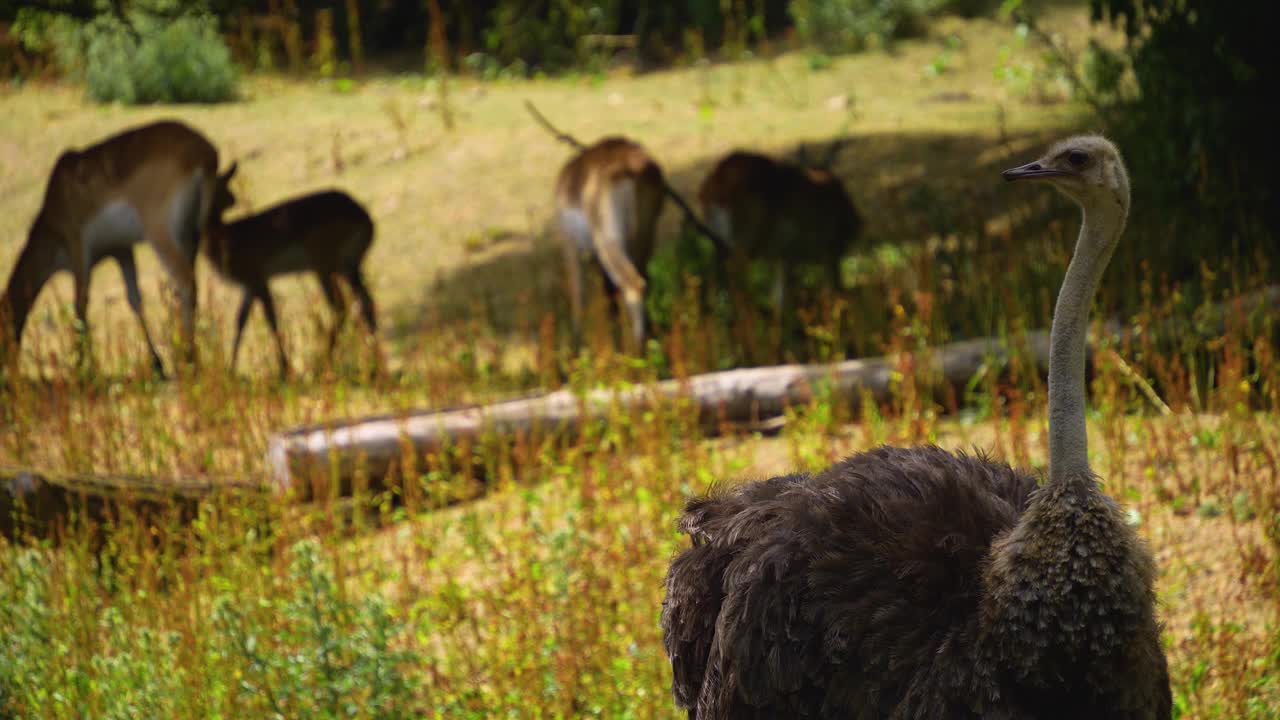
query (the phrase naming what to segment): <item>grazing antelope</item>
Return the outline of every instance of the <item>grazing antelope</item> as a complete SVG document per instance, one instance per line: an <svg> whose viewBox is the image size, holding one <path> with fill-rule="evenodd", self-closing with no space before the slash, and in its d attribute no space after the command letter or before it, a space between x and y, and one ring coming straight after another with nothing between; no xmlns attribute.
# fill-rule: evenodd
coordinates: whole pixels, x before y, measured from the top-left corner
<svg viewBox="0 0 1280 720"><path fill-rule="evenodd" d="M589 146L554 128L530 102L525 105L538 122L558 139L579 151L563 166L557 178L555 196L559 234L562 238L568 279L575 348L581 345L585 294L582 275L582 256L592 256L602 269L611 307L617 312L617 299L620 294L629 319L630 351L637 352L642 348L647 331L644 304L648 263L654 253L656 226L666 198L670 197L699 229L719 244L719 238L701 222L685 202L666 181L659 165L640 144L620 136L606 137Z"/></svg>
<svg viewBox="0 0 1280 720"><path fill-rule="evenodd" d="M212 215L203 251L221 276L244 289L237 315L231 362L234 373L243 330L255 300L261 303L276 342L281 376L288 375L289 366L267 281L276 276L313 271L336 318L329 335L328 352L332 353L346 313L346 302L335 280L344 278L359 301L364 322L375 339L377 326L374 304L363 278L361 265L374 237L374 224L366 209L346 193L332 189L291 199L227 224L221 215L236 202L228 184L238 168L234 162L218 179Z"/></svg>
<svg viewBox="0 0 1280 720"><path fill-rule="evenodd" d="M39 292L54 273L65 269L73 274L75 314L80 322L80 362L91 361L87 315L91 269L104 258L115 258L126 284L128 301L141 326L156 371L163 374L163 366L146 327L132 246L145 241L151 246L175 283L180 301L184 349L189 359L194 358L194 311L197 297L194 263L200 235L208 220L218 160L217 150L201 133L178 121L160 121L130 129L81 150L67 150L58 157L47 183L44 199L0 301L0 351L0 358L16 360L24 327Z"/></svg>
<svg viewBox="0 0 1280 720"><path fill-rule="evenodd" d="M819 166L807 166L745 151L732 152L718 163L701 185L698 198L707 223L723 241L729 256L726 260L736 268L734 275L743 275L745 262L758 259L774 264L774 303L779 318L787 318L786 297L791 274L796 264L820 264L827 270L832 287L840 287L839 261L860 232L862 221L842 182L827 169L842 143L836 143Z"/></svg>

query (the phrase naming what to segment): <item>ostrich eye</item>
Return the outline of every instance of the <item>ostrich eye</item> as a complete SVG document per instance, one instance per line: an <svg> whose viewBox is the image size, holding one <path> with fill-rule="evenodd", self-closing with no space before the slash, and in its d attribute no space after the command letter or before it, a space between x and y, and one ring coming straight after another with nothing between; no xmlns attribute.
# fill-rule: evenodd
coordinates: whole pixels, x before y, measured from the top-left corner
<svg viewBox="0 0 1280 720"><path fill-rule="evenodd" d="M1077 168L1082 167L1088 160L1088 156L1086 153L1079 151L1072 151L1067 154L1067 161L1073 166Z"/></svg>

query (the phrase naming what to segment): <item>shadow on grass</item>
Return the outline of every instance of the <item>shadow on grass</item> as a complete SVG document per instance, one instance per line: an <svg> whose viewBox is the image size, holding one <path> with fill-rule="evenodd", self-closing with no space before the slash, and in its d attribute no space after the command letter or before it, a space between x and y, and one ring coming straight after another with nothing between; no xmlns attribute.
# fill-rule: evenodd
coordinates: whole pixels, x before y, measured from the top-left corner
<svg viewBox="0 0 1280 720"><path fill-rule="evenodd" d="M1017 302L1019 311L1047 320L1052 298L1042 290L1055 288L1070 254L1074 209L1045 190L1007 187L999 171L1033 158L1066 129L1006 136L938 133L883 133L849 136L832 167L843 180L865 222L863 234L846 260L843 315L852 319L842 344L846 354L876 354L890 336L894 304L905 304L908 312L921 303L931 304L930 323L951 339L990 333L994 309ZM402 341L437 324L474 324L502 335L531 332L548 312L557 319L560 339L566 337L567 312L560 252L548 222L538 236L498 234L490 243L473 249L474 260L438 277L416 302L400 309L387 325L389 338ZM698 185L720 158L708 156L666 170L669 181L692 202ZM659 233L659 248L649 272L680 272L680 268L659 268L665 251L679 236L680 213L668 202ZM833 139L808 143L809 158L824 158ZM659 158L662 148L649 148ZM783 149L793 157L795 147Z"/></svg>

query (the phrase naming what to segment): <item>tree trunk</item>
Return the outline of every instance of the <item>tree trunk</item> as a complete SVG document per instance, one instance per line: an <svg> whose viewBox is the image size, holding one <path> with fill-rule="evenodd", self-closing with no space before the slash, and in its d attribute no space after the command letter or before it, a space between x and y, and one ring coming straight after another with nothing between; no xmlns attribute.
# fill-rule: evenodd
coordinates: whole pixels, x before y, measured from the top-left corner
<svg viewBox="0 0 1280 720"><path fill-rule="evenodd" d="M454 125L453 111L449 103L448 87L449 65L449 55L444 15L441 10L438 0L427 0L427 9L429 20L429 58L434 55L435 70L439 73L438 96L438 104L442 123L446 132L452 132Z"/></svg>
<svg viewBox="0 0 1280 720"><path fill-rule="evenodd" d="M346 0L346 8L348 39L348 50L354 75L359 75L363 74L364 57L359 5L359 0Z"/></svg>

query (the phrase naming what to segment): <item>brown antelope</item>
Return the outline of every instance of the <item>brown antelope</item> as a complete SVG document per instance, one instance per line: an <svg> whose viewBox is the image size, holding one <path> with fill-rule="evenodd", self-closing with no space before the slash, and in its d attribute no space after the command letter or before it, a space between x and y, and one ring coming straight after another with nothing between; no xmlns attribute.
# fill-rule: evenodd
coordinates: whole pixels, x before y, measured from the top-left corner
<svg viewBox="0 0 1280 720"><path fill-rule="evenodd" d="M836 143L820 166L807 166L746 151L734 151L718 163L701 185L698 197L707 223L723 241L737 277L745 271L744 264L752 260L765 260L774 265L774 304L779 317L786 318L786 296L791 273L796 264L819 264L826 269L832 286L838 289L840 285L840 260L860 232L862 221L842 182L827 169L842 143Z"/></svg>
<svg viewBox="0 0 1280 720"><path fill-rule="evenodd" d="M610 302L616 314L619 294L628 316L630 348L635 353L642 348L647 331L644 305L648 263L654 253L656 228L666 197L670 197L700 230L719 241L666 181L659 165L640 144L620 136L606 137L589 146L554 128L530 102L525 104L535 119L560 140L579 150L562 168L557 179L555 193L558 229L563 243L570 298L575 348L581 344L585 294L582 273L582 256L592 256L602 270Z"/></svg>
<svg viewBox="0 0 1280 720"><path fill-rule="evenodd" d="M558 176L555 193L558 223L565 253L575 345L581 342L584 295L581 258L585 254L594 257L602 270L611 306L616 307L619 294L628 315L631 351L639 352L646 336L644 295L647 279L646 266L654 251L656 226L665 199L661 169L640 145L622 137L608 137L582 150L563 167Z"/></svg>
<svg viewBox="0 0 1280 720"><path fill-rule="evenodd" d="M238 168L234 162L225 174L219 176L204 251L220 275L244 289L238 312L230 366L234 373L244 327L255 300L261 303L276 342L281 376L288 375L289 366L268 281L276 276L313 271L336 318L328 339L328 353L332 353L346 313L346 302L335 280L343 277L360 302L363 319L370 333L376 338L375 306L363 278L361 264L374 238L374 223L365 208L344 192L330 189L288 200L252 215L226 224L221 215L236 202L228 184Z"/></svg>
<svg viewBox="0 0 1280 720"><path fill-rule="evenodd" d="M184 348L189 359L194 357L194 311L197 297L194 263L201 233L209 214L218 160L216 148L200 133L178 121L160 121L127 130L84 149L64 151L57 159L47 185L42 205L32 224L0 302L0 325L6 325L0 346L13 343L9 352L0 347L0 358L16 359L21 343L22 332L39 292L54 273L63 269L73 273L75 314L80 322L80 363L91 361L87 312L91 271L96 264L107 257L116 259L126 285L128 301L142 328L156 371L163 374L162 364L146 327L132 246L145 241L154 250L176 286L180 302Z"/></svg>

